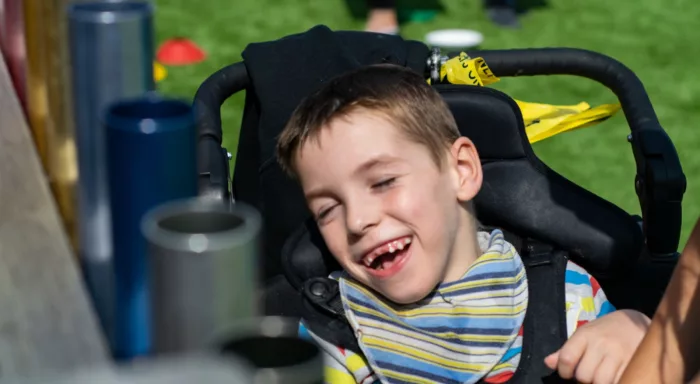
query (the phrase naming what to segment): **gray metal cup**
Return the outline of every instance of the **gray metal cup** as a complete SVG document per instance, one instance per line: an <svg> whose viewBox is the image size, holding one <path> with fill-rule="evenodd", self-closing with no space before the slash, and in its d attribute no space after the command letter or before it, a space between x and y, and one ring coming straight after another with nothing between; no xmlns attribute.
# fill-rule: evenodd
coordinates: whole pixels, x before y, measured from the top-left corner
<svg viewBox="0 0 700 384"><path fill-rule="evenodd" d="M156 355L165 353L187 351L206 347L216 333L238 322L258 315L258 293L261 221L261 215L253 208L241 203L228 206L199 199L189 199L163 204L149 211L142 220L142 231L149 245L149 280L151 300L152 352Z"/></svg>
<svg viewBox="0 0 700 384"><path fill-rule="evenodd" d="M298 335L299 321L295 319L280 317L268 316L254 319L237 325L230 331L221 335L215 344L223 355L233 357L235 361L242 359L252 365L255 370L254 379L254 384L320 384L324 382L324 373L323 356L320 349L315 343L302 339Z"/></svg>

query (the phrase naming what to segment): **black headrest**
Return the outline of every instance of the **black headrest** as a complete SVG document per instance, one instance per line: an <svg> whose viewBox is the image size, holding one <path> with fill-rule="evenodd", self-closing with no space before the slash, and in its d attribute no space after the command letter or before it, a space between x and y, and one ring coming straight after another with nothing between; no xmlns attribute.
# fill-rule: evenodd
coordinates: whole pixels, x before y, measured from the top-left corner
<svg viewBox="0 0 700 384"><path fill-rule="evenodd" d="M474 201L478 219L485 225L504 228L522 237L528 237L557 246L570 252L573 260L598 278L611 278L633 266L641 253L643 242L643 235L636 221L625 211L569 181L549 168L537 158L527 138L521 112L513 99L494 89L470 86L438 85L437 89L448 103L462 134L473 140L482 161L484 179L482 189ZM295 287L307 278L325 276L339 267L326 248L314 222L308 219L288 240L284 247L282 262L288 279Z"/></svg>
<svg viewBox="0 0 700 384"><path fill-rule="evenodd" d="M237 200L251 204L260 210L265 223L265 255L263 269L265 279L273 278L280 273L279 254L285 239L307 216L303 195L297 184L282 171L274 156L274 149L277 138L295 108L301 100L332 78L349 70L372 64L389 63L410 68L420 73L425 70L429 49L421 42L405 40L399 36L352 31L332 31L324 26L317 26L305 32L269 42L250 44L242 54L250 82L246 90L246 99L238 145L232 187Z"/></svg>

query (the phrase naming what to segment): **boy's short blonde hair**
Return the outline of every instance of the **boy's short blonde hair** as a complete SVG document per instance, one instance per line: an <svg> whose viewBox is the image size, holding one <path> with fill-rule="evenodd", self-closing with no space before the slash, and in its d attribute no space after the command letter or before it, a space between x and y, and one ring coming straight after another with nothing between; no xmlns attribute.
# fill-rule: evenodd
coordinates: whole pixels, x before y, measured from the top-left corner
<svg viewBox="0 0 700 384"><path fill-rule="evenodd" d="M426 146L437 165L442 166L445 151L460 135L456 122L445 101L420 75L411 70L395 65L382 64L369 66L338 76L301 102L295 111L278 139L277 148L277 157L282 168L292 176L296 176L295 158L299 149L310 139L317 138L318 133L334 119L362 109L382 114L395 124L409 139Z"/></svg>

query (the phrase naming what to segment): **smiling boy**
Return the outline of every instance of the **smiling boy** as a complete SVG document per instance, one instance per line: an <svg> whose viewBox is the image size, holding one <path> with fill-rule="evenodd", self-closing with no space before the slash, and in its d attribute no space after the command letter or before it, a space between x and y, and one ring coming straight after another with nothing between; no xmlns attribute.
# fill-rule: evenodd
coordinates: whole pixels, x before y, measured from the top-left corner
<svg viewBox="0 0 700 384"><path fill-rule="evenodd" d="M525 269L516 249L505 240L501 231L478 232L471 202L481 188L483 175L477 150L470 139L460 135L454 118L440 95L417 74L395 65L369 66L333 79L299 105L278 141L278 159L285 170L297 177L326 245L344 270L337 274L345 314L358 339L362 355L341 351L311 333L328 354L327 382L380 382L502 383L512 378L519 366L523 336L522 329L528 305L528 283ZM614 310L593 278L581 268L569 262L566 273L567 329L570 341L546 362L564 377L574 377L585 382L614 382L622 371L645 329L627 327L629 317L645 317L639 313L623 312L601 317ZM604 340L597 336L610 327L627 328ZM596 319L592 332L581 327L581 337L571 337L579 326Z"/></svg>

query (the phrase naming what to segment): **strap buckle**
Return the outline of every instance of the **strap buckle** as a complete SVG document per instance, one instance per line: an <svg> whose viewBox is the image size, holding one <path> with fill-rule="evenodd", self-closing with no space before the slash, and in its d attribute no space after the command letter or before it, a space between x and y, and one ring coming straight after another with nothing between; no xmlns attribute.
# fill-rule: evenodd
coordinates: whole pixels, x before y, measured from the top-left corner
<svg viewBox="0 0 700 384"><path fill-rule="evenodd" d="M437 47L433 47L429 56L426 61L427 70L432 84L438 84L440 80L440 71L441 67L448 59L448 57L441 54L441 50Z"/></svg>
<svg viewBox="0 0 700 384"><path fill-rule="evenodd" d="M305 298L315 306L327 313L327 314L344 319L344 311L340 294L339 285L337 281L330 278L322 277L318 278L312 278L304 282L302 292Z"/></svg>

